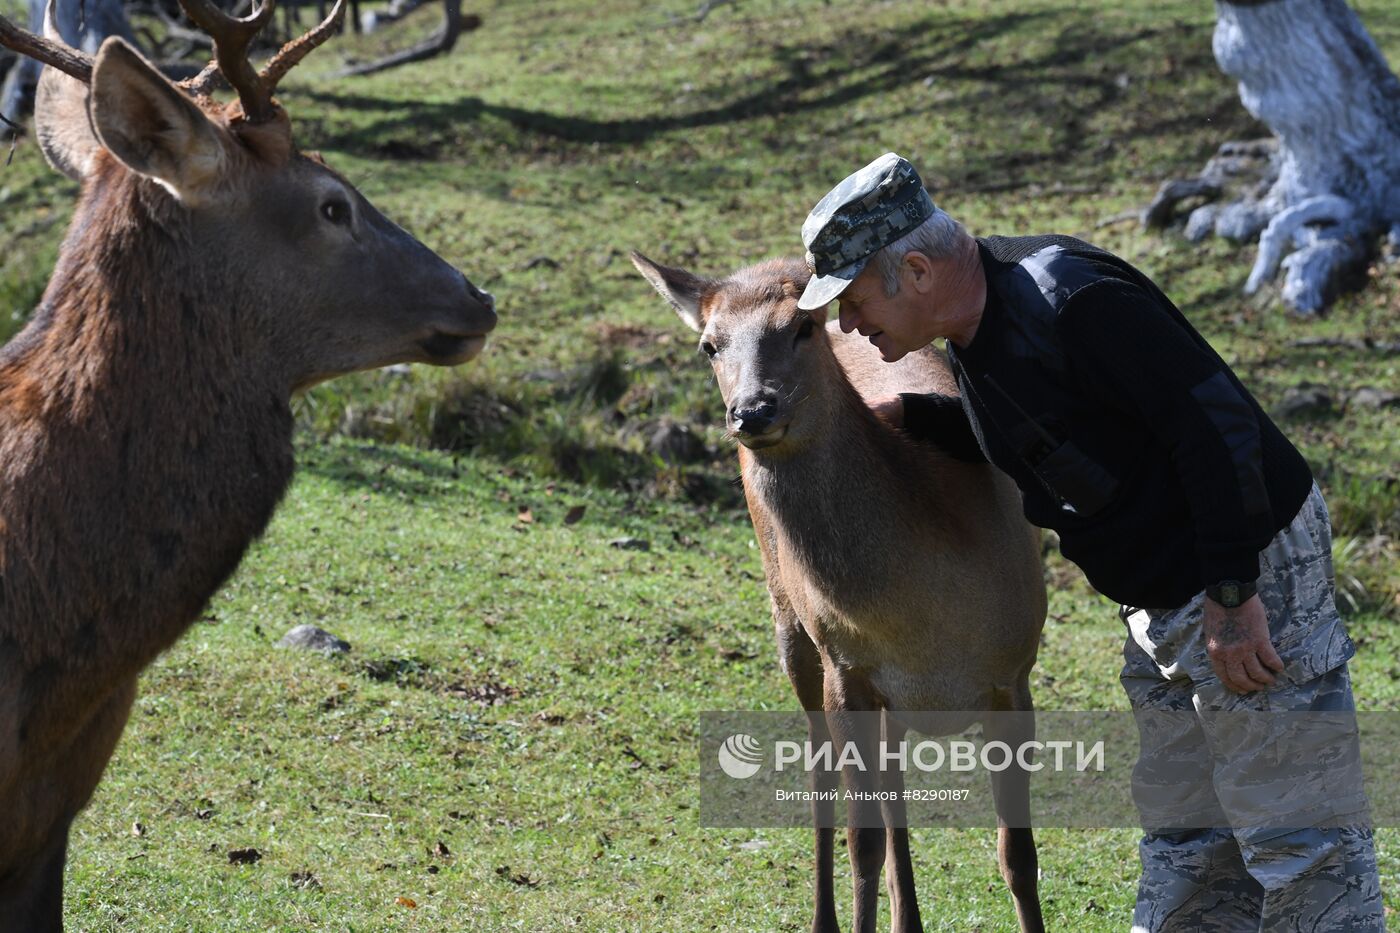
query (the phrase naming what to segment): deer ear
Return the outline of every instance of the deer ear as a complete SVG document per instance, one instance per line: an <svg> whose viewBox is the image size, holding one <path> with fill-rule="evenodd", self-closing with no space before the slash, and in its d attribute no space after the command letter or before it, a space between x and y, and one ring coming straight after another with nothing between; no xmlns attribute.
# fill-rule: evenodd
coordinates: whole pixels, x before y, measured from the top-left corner
<svg viewBox="0 0 1400 933"><path fill-rule="evenodd" d="M629 255L634 265L642 275L673 308L684 323L696 332L704 331L704 321L700 307L700 298L712 283L687 271L656 264L638 252L633 250Z"/></svg>
<svg viewBox="0 0 1400 933"><path fill-rule="evenodd" d="M87 116L88 85L52 67L46 67L41 70L36 94L35 128L40 147L50 165L75 181L81 181L91 168L92 157L100 147ZM49 0L44 17L44 35L52 41L64 43L55 21L53 0Z"/></svg>
<svg viewBox="0 0 1400 933"><path fill-rule="evenodd" d="M100 142L129 169L158 181L184 202L196 205L211 196L224 170L228 150L216 126L189 96L172 84L119 38L109 38L101 46L94 64L89 102L89 118Z"/></svg>

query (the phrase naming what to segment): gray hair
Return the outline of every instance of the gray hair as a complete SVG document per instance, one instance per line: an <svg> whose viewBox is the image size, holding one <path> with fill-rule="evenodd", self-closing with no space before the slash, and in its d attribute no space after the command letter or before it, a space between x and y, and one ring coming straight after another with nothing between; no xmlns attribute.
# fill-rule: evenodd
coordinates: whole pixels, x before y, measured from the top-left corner
<svg viewBox="0 0 1400 933"><path fill-rule="evenodd" d="M901 269L903 257L911 251L919 252L934 260L944 258L953 254L961 237L965 232L963 226L940 208L935 208L934 212L918 227L873 254L869 265L882 280L885 295L892 298L899 290Z"/></svg>

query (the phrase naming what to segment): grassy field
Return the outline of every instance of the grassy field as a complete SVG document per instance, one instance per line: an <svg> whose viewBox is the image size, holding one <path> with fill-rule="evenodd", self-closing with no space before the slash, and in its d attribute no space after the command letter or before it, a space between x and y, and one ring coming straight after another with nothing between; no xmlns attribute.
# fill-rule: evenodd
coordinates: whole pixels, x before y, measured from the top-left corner
<svg viewBox="0 0 1400 933"><path fill-rule="evenodd" d="M1154 275L1269 408L1302 382L1327 385L1338 404L1282 425L1311 461L1333 505L1340 585L1360 651L1352 667L1360 705L1400 709L1400 411L1341 404L1356 387L1400 384L1400 358L1375 351L1295 345L1307 337L1400 339L1400 267L1377 263L1365 288L1319 320L1288 317L1274 301L1240 296L1254 249L1146 233L1113 218L1148 201L1162 179L1196 172L1221 141L1261 136L1210 57L1211 7L1193 0L1139 0L1097 8L1047 0L853 3L747 0L690 23L699 1L475 4L485 23L451 57L365 79L329 81L331 70L427 35L436 15L425 9L381 36L341 39L311 57L282 91L304 147L318 149L380 207L498 296L503 323L486 356L461 371L378 372L323 385L298 402L300 474L271 530L187 637L147 672L132 721L92 805L74 825L66 918L72 930L804 930L809 922L809 835L803 830L704 830L696 818L696 716L701 710L795 708L774 658L763 579L722 436L720 400L692 338L630 267L627 249L713 273L797 249L804 214L835 180L889 148L914 160L938 201L977 233L1063 232L1087 237ZM1033 686L1042 709L1124 709L1116 678L1123 633L1111 606L1053 556L1051 614ZM21 325L46 283L76 191L24 140L0 175L0 337ZM1042 893L1053 930L1125 930L1138 875L1133 831L1041 831ZM962 933L1014 928L988 830L916 831L916 869L928 928ZM693 464L666 465L646 445L663 418L691 425L708 448ZM354 645L339 659L275 649L276 639L302 621L322 625ZM1361 16L1392 62L1400 61L1400 9L1367 1ZM1400 903L1400 834L1379 835L1387 904ZM646 551L610 547L622 535L649 541ZM249 848L260 858L235 865L229 853Z"/></svg>

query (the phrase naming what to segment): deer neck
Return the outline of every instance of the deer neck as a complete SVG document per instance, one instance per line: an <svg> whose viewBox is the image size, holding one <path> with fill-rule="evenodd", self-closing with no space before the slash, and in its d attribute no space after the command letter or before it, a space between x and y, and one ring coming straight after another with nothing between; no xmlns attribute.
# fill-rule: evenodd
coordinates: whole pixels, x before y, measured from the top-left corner
<svg viewBox="0 0 1400 933"><path fill-rule="evenodd" d="M0 528L17 529L0 537L0 569L11 619L46 619L42 634L20 622L17 637L43 638L25 653L61 657L66 666L86 667L85 660L113 672L135 672L178 637L235 567L250 541L264 529L292 474L291 419L286 388L248 366L260 354L247 334L252 308L196 254L186 226L157 193L134 186L128 211L93 214L90 197L80 209L36 321L0 363L0 487Z"/></svg>

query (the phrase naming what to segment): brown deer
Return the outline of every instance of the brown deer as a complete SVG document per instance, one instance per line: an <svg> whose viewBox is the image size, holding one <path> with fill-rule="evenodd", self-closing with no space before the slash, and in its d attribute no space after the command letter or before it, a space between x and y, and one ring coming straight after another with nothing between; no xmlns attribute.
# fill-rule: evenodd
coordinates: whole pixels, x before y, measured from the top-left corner
<svg viewBox="0 0 1400 933"><path fill-rule="evenodd" d="M886 742L898 743L910 727L936 735L962 729L978 716L936 716L935 711L1001 711L984 722L985 737L1017 748L1034 736L1029 681L1047 605L1036 531L1022 518L1015 484L986 465L962 462L910 441L875 417L865 401L900 392L957 393L943 355L930 348L888 365L867 341L796 307L810 273L800 261L769 261L715 282L632 253L635 266L700 337L723 395L729 432L738 442L744 489L769 588L781 664L808 714L810 742L854 743L865 763L877 760L878 731L856 728L850 712L882 715ZM854 881L854 929L874 931L880 870L886 868L895 931L920 930L899 772L887 771L879 789L897 791L893 803L851 801L846 831ZM991 775L998 822L998 859L1023 931L1042 930L1026 771L1013 768ZM814 803L816 865L814 931L837 931L833 889L834 800ZM874 769L846 775L860 789L876 790ZM834 770L814 774L818 791L836 787Z"/></svg>
<svg viewBox="0 0 1400 933"><path fill-rule="evenodd" d="M245 60L248 45L273 12L271 0L245 19L226 18L207 0L181 0L190 16L214 37L217 66L240 98L224 107L206 95L215 64L184 88L171 83L120 40L108 40L93 59L0 21L0 42L46 62L37 109L38 136L49 162L82 182L82 193L51 280L31 324L0 351L0 931L61 930L62 876L70 821L91 796L127 720L140 671L182 634L263 530L293 473L291 394L334 375L399 362L458 364L478 355L496 321L492 298L380 213L316 156L296 151L286 113L271 96L279 78L337 27L345 0L321 25L286 46L260 74Z"/></svg>

